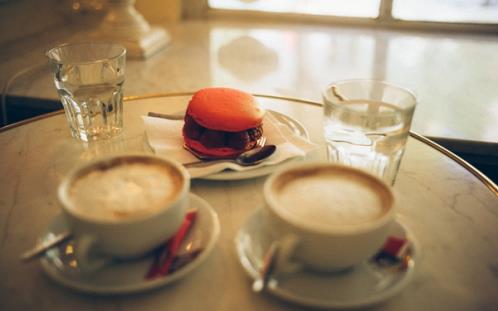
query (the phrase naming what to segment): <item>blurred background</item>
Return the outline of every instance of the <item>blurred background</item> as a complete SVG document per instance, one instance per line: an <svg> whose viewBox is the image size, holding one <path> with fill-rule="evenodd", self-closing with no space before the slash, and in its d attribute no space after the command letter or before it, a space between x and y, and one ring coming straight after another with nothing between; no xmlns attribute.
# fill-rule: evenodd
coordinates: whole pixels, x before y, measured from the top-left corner
<svg viewBox="0 0 498 311"><path fill-rule="evenodd" d="M142 95L155 93L188 92L207 86L231 86L255 93L306 99L321 103L321 90L332 81L354 78L384 79L412 89L419 100L412 126L413 130L437 141L476 165L496 180L498 149L498 0L207 0L1 0L0 5L0 83L2 89L0 120L3 126L56 110L61 109L44 53L52 46L65 42L104 39L128 44L128 56L125 95Z"/></svg>

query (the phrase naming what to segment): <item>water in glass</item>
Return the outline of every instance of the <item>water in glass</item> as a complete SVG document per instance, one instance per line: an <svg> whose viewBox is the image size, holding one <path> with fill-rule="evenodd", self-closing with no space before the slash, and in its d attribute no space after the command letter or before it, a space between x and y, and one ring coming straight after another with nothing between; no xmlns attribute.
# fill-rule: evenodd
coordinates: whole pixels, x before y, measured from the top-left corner
<svg viewBox="0 0 498 311"><path fill-rule="evenodd" d="M122 105L123 95L123 85L125 78L125 62L126 50L120 45L109 43L83 43L79 44L65 44L50 50L47 54L50 60L56 88L61 99L72 136L85 141L89 141L113 137L121 132L123 125L123 109Z"/></svg>
<svg viewBox="0 0 498 311"><path fill-rule="evenodd" d="M393 184L397 173L409 132L413 110L402 109L392 104L379 101L365 100L349 100L339 105L325 100L324 105L324 136L327 142L329 160L365 169L384 179L388 184Z"/></svg>

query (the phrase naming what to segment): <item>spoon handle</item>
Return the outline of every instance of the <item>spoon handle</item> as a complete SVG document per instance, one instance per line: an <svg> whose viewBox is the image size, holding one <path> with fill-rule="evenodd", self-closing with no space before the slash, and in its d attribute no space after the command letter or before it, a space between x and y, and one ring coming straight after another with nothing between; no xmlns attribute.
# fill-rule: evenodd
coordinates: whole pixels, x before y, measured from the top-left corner
<svg viewBox="0 0 498 311"><path fill-rule="evenodd" d="M217 160L200 160L192 162L187 163L183 163L183 166L187 168L199 168L206 167L217 164L222 163L236 163L240 165L240 164L233 160L227 159L221 159Z"/></svg>
<svg viewBox="0 0 498 311"><path fill-rule="evenodd" d="M72 238L72 234L68 232L64 232L55 236L54 238L41 242L36 245L31 249L23 253L20 257L21 261L28 261L37 257L43 254L50 249L57 246L66 241Z"/></svg>
<svg viewBox="0 0 498 311"><path fill-rule="evenodd" d="M279 247L277 242L273 242L270 246L265 255L263 261L263 265L260 270L258 276L252 285L253 292L260 292L264 291L267 287L271 277L276 267L276 259L278 255Z"/></svg>
<svg viewBox="0 0 498 311"><path fill-rule="evenodd" d="M148 116L151 117L161 118L169 120L184 120L184 115L174 114L165 114L153 112L148 112Z"/></svg>

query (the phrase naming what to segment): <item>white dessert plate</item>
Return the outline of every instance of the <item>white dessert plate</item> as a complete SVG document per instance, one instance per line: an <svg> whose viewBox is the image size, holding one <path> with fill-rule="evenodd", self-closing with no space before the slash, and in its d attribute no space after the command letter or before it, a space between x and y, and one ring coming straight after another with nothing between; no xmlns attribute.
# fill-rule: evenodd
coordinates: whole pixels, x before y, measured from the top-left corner
<svg viewBox="0 0 498 311"><path fill-rule="evenodd" d="M212 168L208 166L203 168L190 168L189 171L194 179L219 180L238 180L254 178L264 176L270 174L282 165L301 159L303 157L293 157L278 163L270 165L263 163L253 167L247 167L240 171L227 169L225 170L210 174L205 172L213 171ZM293 118L282 113L271 110L267 111L271 113L275 120L284 126L288 127L294 134L303 138L309 141L309 136L307 131L302 124ZM154 148L151 147L146 136L144 138L144 146L152 152L154 152ZM183 112L173 113L173 115L181 116ZM271 141L267 141L266 144L271 144Z"/></svg>
<svg viewBox="0 0 498 311"><path fill-rule="evenodd" d="M409 281L413 275L417 252L413 237L406 227L397 221L392 229L391 236L407 238L409 242L410 259L402 269L400 264L381 264L373 259L365 262L358 266L346 271L335 273L320 273L308 271L301 271L288 275L271 279L269 283L268 292L282 299L302 305L323 308L338 308L343 309L363 307L379 303L391 297L400 291ZM272 233L266 222L265 211L259 208L248 219L239 230L235 240L236 248L239 259L244 269L252 279L256 279L259 270L263 263L263 258L272 241Z"/></svg>
<svg viewBox="0 0 498 311"><path fill-rule="evenodd" d="M190 206L197 209L197 217L184 243L188 243L190 239L195 239L201 251L197 256L182 267L166 276L149 279L145 277L154 260L154 254L135 260L125 261L115 261L92 274L83 274L74 272L71 261L63 257L63 250L67 250L67 244L63 244L58 248L51 250L40 260L42 268L47 275L57 283L80 292L103 295L114 294L125 294L145 291L169 284L184 277L198 267L208 256L212 251L219 237L220 227L217 214L207 202L194 194L190 194ZM48 227L43 238L69 230L68 226L61 215L58 215Z"/></svg>

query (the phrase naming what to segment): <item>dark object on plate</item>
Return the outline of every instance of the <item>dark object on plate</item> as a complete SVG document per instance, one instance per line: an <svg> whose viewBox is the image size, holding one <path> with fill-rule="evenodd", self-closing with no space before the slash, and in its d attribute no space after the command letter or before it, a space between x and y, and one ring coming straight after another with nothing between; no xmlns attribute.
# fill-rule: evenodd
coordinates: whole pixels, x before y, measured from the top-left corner
<svg viewBox="0 0 498 311"><path fill-rule="evenodd" d="M257 141L263 137L262 123L265 111L259 107L252 95L239 90L228 88L204 88L195 93L189 103L185 117L185 123L183 129L183 135L186 146L198 153L214 158L232 158L257 146Z"/></svg>
<svg viewBox="0 0 498 311"><path fill-rule="evenodd" d="M405 238L401 237L390 236L385 243L383 247L376 256L374 256L373 260L377 265L385 267L396 267L401 270L407 270L412 261L411 256L412 256L411 251L412 252L409 241Z"/></svg>
<svg viewBox="0 0 498 311"><path fill-rule="evenodd" d="M194 151L190 150L193 154L197 156L200 160L182 164L187 168L198 168L211 166L220 163L235 163L241 166L251 166L256 165L264 161L273 154L276 150L276 145L265 145L261 147L256 147L250 150L244 152L234 158L228 159L224 159L204 158L198 154Z"/></svg>

